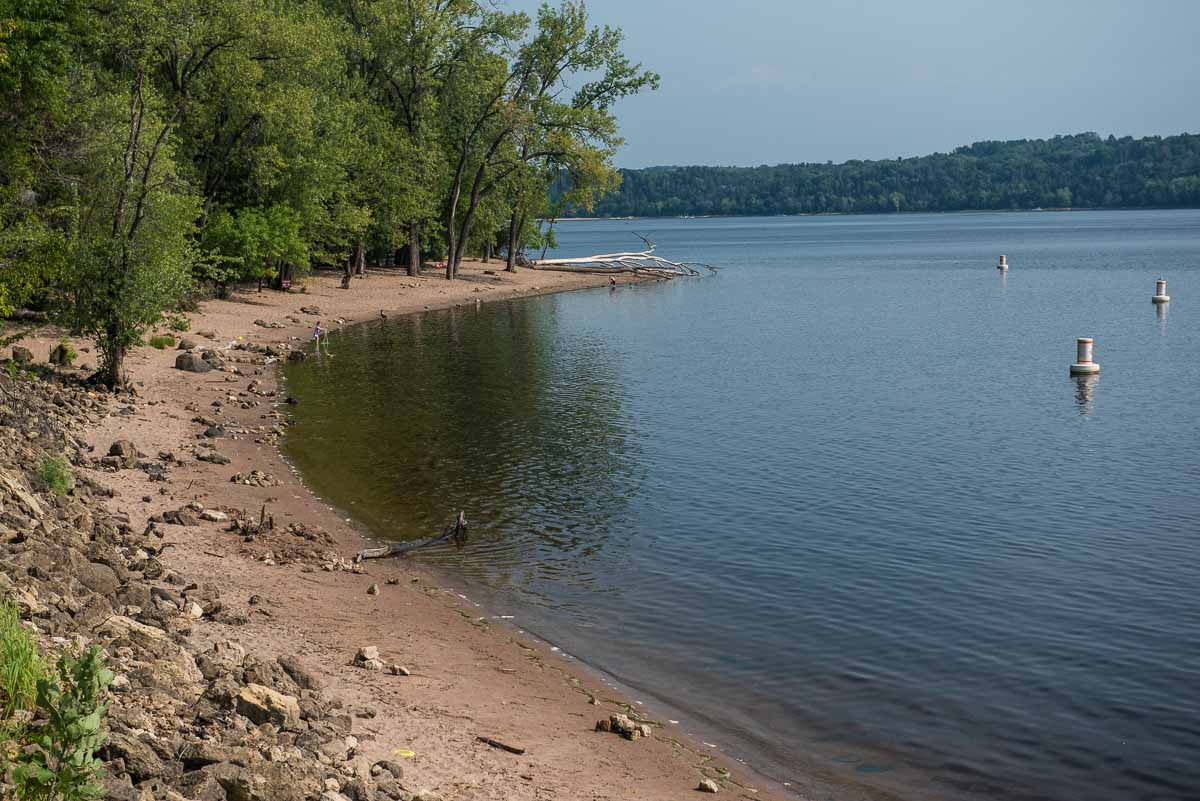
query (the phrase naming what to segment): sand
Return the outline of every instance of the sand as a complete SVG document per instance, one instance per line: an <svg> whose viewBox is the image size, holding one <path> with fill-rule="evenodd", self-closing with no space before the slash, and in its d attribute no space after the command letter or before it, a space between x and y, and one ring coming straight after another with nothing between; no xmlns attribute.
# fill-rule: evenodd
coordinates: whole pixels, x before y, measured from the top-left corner
<svg viewBox="0 0 1200 801"><path fill-rule="evenodd" d="M560 657L479 608L446 575L425 571L404 558L363 562L364 573L326 572L307 563L268 559L294 546L297 538L281 531L290 522L323 528L334 540L329 548L348 559L368 542L353 522L314 496L284 463L274 445L244 436L215 440L232 464L216 465L188 458L164 484L135 469L96 476L117 491L111 506L129 513L135 523L194 499L208 508L257 510L265 503L277 521L279 534L247 544L215 522L197 528L167 527L166 564L187 576L208 578L250 618L244 627L199 622L194 636L207 640L235 639L263 656L294 653L323 680L327 694L353 708L368 707L375 717L355 719L354 732L368 757L403 761L406 786L434 789L449 801L457 799L677 799L703 795L695 790L701 778L718 778L723 795L768 799L786 796L664 720L652 737L633 741L593 730L595 722L637 701L616 694L593 672ZM191 318L190 337L205 347L223 348L236 341L266 344L304 341L318 318L326 327L456 305L576 289L608 283L604 276L528 271L506 274L497 265L465 264L460 281L448 282L434 274L412 279L399 271L374 271L345 290L338 288L340 274L324 273L309 279L304 293L242 291L231 299L207 301ZM178 350L139 347L127 364L137 395L126 414L115 411L88 439L100 454L117 438L131 439L144 452L172 451L186 456L203 431L185 405L237 427L272 425L272 398L247 411L229 402L217 410L210 403L241 391L256 377L266 388L274 385L274 369L238 365L247 375L227 382L225 372L195 374L173 369ZM376 645L385 661L409 668L408 677L364 670L350 665L358 647ZM258 468L283 481L280 486L261 488L230 483L232 474ZM59 338L50 330L22 342L42 362ZM524 748L524 755L511 754L477 740L482 735ZM256 326L255 320L284 323L280 330ZM319 317L298 311L305 306L319 306ZM95 353L82 353L80 361L95 366ZM654 718L653 704L636 708ZM379 595L368 595L370 584L379 584Z"/></svg>

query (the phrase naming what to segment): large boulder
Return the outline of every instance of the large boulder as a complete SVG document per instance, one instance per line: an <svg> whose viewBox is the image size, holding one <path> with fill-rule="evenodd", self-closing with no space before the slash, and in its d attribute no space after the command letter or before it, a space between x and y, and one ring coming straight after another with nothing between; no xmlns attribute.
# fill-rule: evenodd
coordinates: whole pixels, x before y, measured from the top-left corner
<svg viewBox="0 0 1200 801"><path fill-rule="evenodd" d="M292 696L285 695L262 685L252 683L245 686L238 695L236 704L238 712L257 724L271 722L283 730L297 731L302 728L298 699Z"/></svg>
<svg viewBox="0 0 1200 801"><path fill-rule="evenodd" d="M33 354L28 348L21 346L15 346L12 350L12 360L18 364L28 364L32 363L34 358Z"/></svg>
<svg viewBox="0 0 1200 801"><path fill-rule="evenodd" d="M176 369L196 373L204 373L213 369L213 365L191 352L182 352L177 356L175 364Z"/></svg>

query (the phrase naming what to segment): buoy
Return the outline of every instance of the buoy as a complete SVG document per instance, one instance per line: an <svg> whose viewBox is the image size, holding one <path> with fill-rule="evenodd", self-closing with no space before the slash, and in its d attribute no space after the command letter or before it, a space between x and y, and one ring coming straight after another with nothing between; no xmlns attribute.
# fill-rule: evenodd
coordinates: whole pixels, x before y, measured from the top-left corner
<svg viewBox="0 0 1200 801"><path fill-rule="evenodd" d="M1075 375L1085 375L1098 373L1101 367L1093 361L1093 338L1077 338L1077 362L1070 365L1070 374Z"/></svg>
<svg viewBox="0 0 1200 801"><path fill-rule="evenodd" d="M999 262L996 268L1002 271L1007 271L1008 267L1006 254L999 257Z"/></svg>
<svg viewBox="0 0 1200 801"><path fill-rule="evenodd" d="M1169 302L1170 298L1166 290L1166 280L1160 277L1156 282L1156 288L1154 296L1152 298L1152 302L1160 304Z"/></svg>

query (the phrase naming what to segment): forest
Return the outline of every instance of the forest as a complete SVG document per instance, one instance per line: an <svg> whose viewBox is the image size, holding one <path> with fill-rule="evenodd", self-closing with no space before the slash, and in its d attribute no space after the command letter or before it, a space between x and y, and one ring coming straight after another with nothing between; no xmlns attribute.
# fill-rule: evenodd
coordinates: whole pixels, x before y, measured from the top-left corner
<svg viewBox="0 0 1200 801"><path fill-rule="evenodd" d="M510 270L519 251L544 236L539 223L568 205L585 211L620 181L611 159L621 142L612 108L616 100L656 86L659 77L623 55L621 30L591 24L580 0L544 5L532 16L479 0L0 0L0 318L23 305L35 305L68 331L94 339L103 359L99 379L112 387L124 383L123 358L148 330L201 288L219 293L246 281L285 287L316 265L342 265L348 278L369 260L403 265L414 275L433 259L451 280L466 255L507 249ZM550 192L565 175L570 190Z"/></svg>
<svg viewBox="0 0 1200 801"><path fill-rule="evenodd" d="M981 142L958 148L951 153L887 160L749 167L681 166L623 170L620 187L590 208L581 206L568 209L572 216L776 215L822 213L869 213L1056 208L1200 207L1200 135L1104 138L1092 132L1049 139Z"/></svg>

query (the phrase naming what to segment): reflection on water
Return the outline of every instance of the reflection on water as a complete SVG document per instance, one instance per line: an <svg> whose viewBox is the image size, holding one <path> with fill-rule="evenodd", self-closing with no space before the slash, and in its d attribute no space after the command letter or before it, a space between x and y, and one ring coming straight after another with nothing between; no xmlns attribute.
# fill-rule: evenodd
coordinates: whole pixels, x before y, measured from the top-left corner
<svg viewBox="0 0 1200 801"><path fill-rule="evenodd" d="M1101 377L1097 374L1070 376L1075 385L1075 402L1081 415L1089 415L1092 411L1095 389Z"/></svg>
<svg viewBox="0 0 1200 801"><path fill-rule="evenodd" d="M433 312L352 327L333 334L315 359L287 372L289 393L302 398L287 451L311 482L381 536L402 541L436 534L457 509L466 509L473 526L469 564L486 564L489 576L506 575L506 581L536 595L539 581L569 576L574 581L590 581L589 555L604 544L607 524L637 488L638 476L629 456L632 448L621 422L619 361L607 352L603 342L558 338L554 319L519 301Z"/></svg>
<svg viewBox="0 0 1200 801"><path fill-rule="evenodd" d="M1159 324L1160 333L1165 336L1167 332L1168 309L1169 303L1155 303L1154 306L1156 313L1156 318Z"/></svg>

